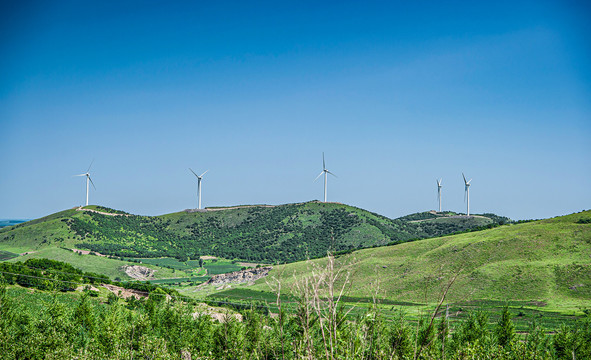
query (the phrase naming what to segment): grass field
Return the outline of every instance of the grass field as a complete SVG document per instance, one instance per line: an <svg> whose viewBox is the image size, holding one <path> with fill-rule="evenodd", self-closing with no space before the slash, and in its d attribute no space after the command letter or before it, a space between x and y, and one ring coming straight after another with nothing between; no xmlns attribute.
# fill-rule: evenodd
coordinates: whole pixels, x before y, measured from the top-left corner
<svg viewBox="0 0 591 360"><path fill-rule="evenodd" d="M241 270L241 266L233 263L229 260L220 259L210 260L205 260L203 268L199 267L199 260L190 260L186 262L181 262L174 258L125 258L125 260L132 261L140 261L142 265L148 264L161 267L168 267L186 272L187 274L191 273L192 276L197 276L212 275L216 275Z"/></svg>
<svg viewBox="0 0 591 360"><path fill-rule="evenodd" d="M4 251L0 250L0 261L3 261L18 257L19 255L20 254L16 254L6 251Z"/></svg>
<svg viewBox="0 0 591 360"><path fill-rule="evenodd" d="M519 302L523 308L548 313L558 312L564 315L582 314L583 310L591 308L591 225L585 222L591 215L591 210L567 216L521 224L509 225L483 231L423 240L391 246L362 250L340 257L336 261L350 277L351 285L347 295L354 298L371 298L373 293L377 293L380 299L426 304L432 304L439 300L443 287L447 285L452 277L459 273L445 301L453 305L483 299L500 302ZM280 279L284 293L292 291L296 280L310 275L314 268L317 272L326 262L326 258L305 262L300 262L274 267L269 276ZM261 279L247 289L257 292L271 292L266 279Z"/></svg>
<svg viewBox="0 0 591 360"><path fill-rule="evenodd" d="M532 306L532 302L522 301L510 301L472 300L450 304L448 309L450 322L464 321L470 313L483 312L488 315L488 323L491 330L498 321L500 314L504 306L508 304L517 331L527 331L533 320L545 329L557 329L562 324L570 324L582 316L578 315L545 310ZM392 319L398 316L400 312L404 313L406 318L410 320L417 320L431 315L435 309L434 304L424 304L387 300L377 302L380 313L387 319ZM278 313L277 298L276 293L240 288L223 291L209 295L207 299L225 300L230 302L243 300L260 301L267 303L272 312ZM342 302L346 309L350 311L349 316L353 318L364 313L373 303L372 299L365 298L343 297ZM282 310L292 313L296 313L298 307L297 300L289 295L281 295ZM445 313L447 307L443 306L439 314Z"/></svg>
<svg viewBox="0 0 591 360"><path fill-rule="evenodd" d="M215 262L211 260L205 262L204 266L207 270L207 275L214 275L227 273L236 271L241 270L241 266L233 263L229 261L219 260Z"/></svg>
<svg viewBox="0 0 591 360"><path fill-rule="evenodd" d="M10 261L25 261L30 258L44 258L66 262L77 268L86 272L93 272L106 275L113 279L117 277L123 280L127 280L132 279L120 268L125 265L139 265L135 263L123 261L92 255L79 255L71 251L60 248L49 247L30 254L9 260ZM140 264L142 265L157 270L154 275L157 278L186 277L187 273L178 271L174 272L170 269L158 267L150 264Z"/></svg>
<svg viewBox="0 0 591 360"><path fill-rule="evenodd" d="M186 262L181 262L175 258L164 257L162 258L125 258L125 260L130 261L140 261L144 264L149 264L158 266L163 267L169 267L178 270L192 270L198 272L201 270L198 260L190 260Z"/></svg>

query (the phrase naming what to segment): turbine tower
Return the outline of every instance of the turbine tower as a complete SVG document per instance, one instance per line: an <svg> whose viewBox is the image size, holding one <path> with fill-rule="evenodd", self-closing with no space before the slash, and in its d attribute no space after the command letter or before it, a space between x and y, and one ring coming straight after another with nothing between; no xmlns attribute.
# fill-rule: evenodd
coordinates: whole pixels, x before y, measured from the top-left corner
<svg viewBox="0 0 591 360"><path fill-rule="evenodd" d="M198 175L190 168L188 169L197 177L198 183L198 209L201 209L201 183L203 176L209 171L207 170L203 173L200 175Z"/></svg>
<svg viewBox="0 0 591 360"><path fill-rule="evenodd" d="M441 213L442 209L441 203L442 205L441 197L442 179L439 179L435 181L437 181L438 193L439 213L440 211Z"/></svg>
<svg viewBox="0 0 591 360"><path fill-rule="evenodd" d="M96 190L96 188L90 176L90 175L89 171L94 161L95 160L93 160L90 165L86 172L82 174L76 175L73 176L85 176L86 178L86 205L84 206L88 206L89 202L89 182L90 182L95 190Z"/></svg>
<svg viewBox="0 0 591 360"><path fill-rule="evenodd" d="M472 180L466 181L465 175L462 173L463 178L465 185L465 199L464 199L467 203L467 216L471 215L470 214L469 197L469 191L470 183Z"/></svg>
<svg viewBox="0 0 591 360"><path fill-rule="evenodd" d="M325 163L324 152L323 153L323 168L322 172L318 175L314 181L315 181L321 176L324 174L324 201L326 204L327 200L327 175L330 174L336 177L336 175L335 175L326 169Z"/></svg>

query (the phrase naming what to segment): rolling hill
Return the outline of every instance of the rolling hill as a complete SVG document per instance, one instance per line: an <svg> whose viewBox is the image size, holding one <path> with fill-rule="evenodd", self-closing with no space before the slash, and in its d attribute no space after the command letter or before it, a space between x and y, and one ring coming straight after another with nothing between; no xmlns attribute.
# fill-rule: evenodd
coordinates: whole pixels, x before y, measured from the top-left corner
<svg viewBox="0 0 591 360"><path fill-rule="evenodd" d="M49 247L78 248L120 257L174 257L182 261L205 255L267 263L283 263L324 256L329 249L340 253L363 248L406 242L410 240L432 237L510 222L507 218L489 214L466 217L453 213L420 213L397 219L391 219L359 208L337 203L314 202L274 206L262 205L185 211L153 217L132 215L124 212L95 206L67 210L0 230L0 250L15 253L41 251Z"/></svg>
<svg viewBox="0 0 591 360"><path fill-rule="evenodd" d="M540 306L555 310L574 309L582 310L591 308L591 210L560 217L518 224L512 224L481 231L421 240L394 245L356 251L336 258L336 264L350 274L350 288L347 293L350 299L366 299L377 293L380 299L400 302L433 303L440 299L443 288L448 285L452 277L459 274L447 297L448 302L468 302L481 300L520 301L525 305ZM284 294L295 290L294 282L311 277L313 268L317 273L328 261L325 258L276 266L269 275L281 281ZM243 297L252 296L257 297L258 292L272 292L267 280L259 280L255 285L218 292L217 296L228 296L235 292L241 293Z"/></svg>

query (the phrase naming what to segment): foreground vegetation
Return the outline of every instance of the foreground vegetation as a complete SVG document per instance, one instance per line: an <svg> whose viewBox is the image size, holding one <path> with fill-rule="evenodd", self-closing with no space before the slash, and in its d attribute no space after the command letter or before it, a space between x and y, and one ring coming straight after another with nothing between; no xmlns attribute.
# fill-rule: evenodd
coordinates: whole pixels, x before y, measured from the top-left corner
<svg viewBox="0 0 591 360"><path fill-rule="evenodd" d="M174 297L169 300L156 291L142 301L131 297L126 301L110 295L107 300L90 296L88 292L76 295L30 290L0 284L0 351L3 359L244 359L535 359L583 359L591 357L591 318L587 317L575 323L547 329L532 321L526 334L516 334L509 308L504 308L493 323L484 312L470 312L464 320L450 323L442 310L425 314L416 321L409 321L401 312L391 320L383 316L379 307L372 306L353 317L340 303L338 290L333 298L322 296L330 294L332 273L328 272L321 278L310 279L298 298L296 311L291 314L280 309L274 316L267 316L267 307L252 305L237 311L228 309L221 313L220 321L213 320L202 305Z"/></svg>

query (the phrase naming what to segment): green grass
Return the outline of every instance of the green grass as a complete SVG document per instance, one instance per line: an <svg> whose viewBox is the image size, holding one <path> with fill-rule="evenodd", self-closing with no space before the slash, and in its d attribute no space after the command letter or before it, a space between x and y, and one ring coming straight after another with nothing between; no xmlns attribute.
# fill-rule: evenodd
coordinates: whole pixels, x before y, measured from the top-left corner
<svg viewBox="0 0 591 360"><path fill-rule="evenodd" d="M55 295L50 292L34 289L25 288L18 286L9 286L6 290L12 302L26 309L30 316L39 317L44 310L46 310L48 303L55 301L62 303L69 307L74 306L79 302L79 294L75 293L58 293Z"/></svg>
<svg viewBox="0 0 591 360"><path fill-rule="evenodd" d="M141 261L142 264L150 264L162 267L168 267L173 268L177 270L181 270L198 269L199 265L198 260L196 263L191 261L185 262L181 262L175 258L166 257L162 258L125 258L125 260L130 261Z"/></svg>
<svg viewBox="0 0 591 360"><path fill-rule="evenodd" d="M229 261L218 260L216 263L211 260L206 260L203 268L207 269L207 275L215 275L227 273L236 271L241 270L241 266L237 265L238 264L233 264Z"/></svg>
<svg viewBox="0 0 591 360"><path fill-rule="evenodd" d="M446 299L450 304L487 299L491 301L519 301L532 304L544 302L544 306L528 306L544 313L581 314L584 309L591 309L591 264L589 258L591 251L591 225L579 221L591 217L591 210L579 213L547 220L498 227L493 229L423 240L391 246L361 250L339 257L336 262L347 267L352 285L347 295L356 298L370 298L376 290L380 299L425 304L432 304L439 300L443 289L455 274L459 274ZM294 288L294 279L310 276L312 269L326 263L326 258L306 262L299 262L275 267L269 274L280 279L285 293ZM254 291L271 291L264 278L247 288Z"/></svg>
<svg viewBox="0 0 591 360"><path fill-rule="evenodd" d="M18 257L19 255L20 254L16 254L6 251L1 251L0 249L0 261L3 261Z"/></svg>
<svg viewBox="0 0 591 360"><path fill-rule="evenodd" d="M508 301L474 300L451 304L449 308L449 319L453 323L465 320L470 313L481 312L488 314L488 324L491 329L496 325L504 305L508 305L517 331L527 331L530 325L534 321L539 324L542 328L555 330L559 328L561 324L571 324L582 316L545 310L528 301ZM414 321L431 315L436 307L432 304L424 304L387 300L378 300L377 305L381 314L387 319L393 319L399 312L403 312L406 318ZM272 312L278 312L277 297L275 293L265 291L240 288L234 288L208 295L206 299L233 301L261 301L268 304ZM341 301L347 310L351 310L349 318L353 318L364 313L373 303L373 299L367 298L343 297ZM291 313L295 313L298 307L296 299L287 294L281 296L282 309ZM440 311L439 315L443 314L446 309L445 305Z"/></svg>
<svg viewBox="0 0 591 360"><path fill-rule="evenodd" d="M30 258L44 258L66 262L79 269L86 272L92 272L106 275L113 280L117 276L123 280L132 279L120 268L125 265L138 265L140 264L91 255L79 255L71 251L59 248L46 248L30 254L14 258L8 261L25 261ZM173 277L186 276L187 274L179 271L175 272L169 269L159 267L149 264L142 264L140 265L158 270L154 273L155 278L169 278Z"/></svg>

